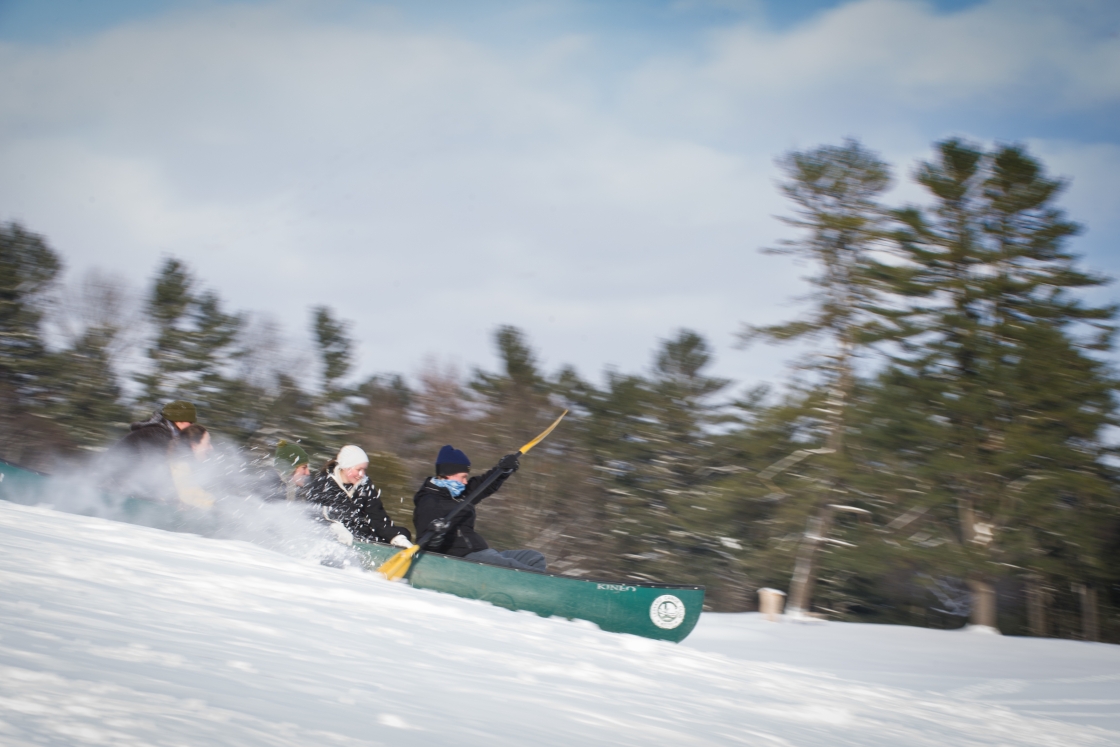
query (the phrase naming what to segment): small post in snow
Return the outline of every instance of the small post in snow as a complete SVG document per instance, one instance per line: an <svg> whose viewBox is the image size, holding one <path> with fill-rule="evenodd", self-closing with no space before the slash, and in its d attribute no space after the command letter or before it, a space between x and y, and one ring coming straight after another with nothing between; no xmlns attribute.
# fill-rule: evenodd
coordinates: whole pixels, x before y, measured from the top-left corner
<svg viewBox="0 0 1120 747"><path fill-rule="evenodd" d="M777 622L782 614L786 594L782 591L771 588L762 588L758 590L760 611L766 618L769 622Z"/></svg>

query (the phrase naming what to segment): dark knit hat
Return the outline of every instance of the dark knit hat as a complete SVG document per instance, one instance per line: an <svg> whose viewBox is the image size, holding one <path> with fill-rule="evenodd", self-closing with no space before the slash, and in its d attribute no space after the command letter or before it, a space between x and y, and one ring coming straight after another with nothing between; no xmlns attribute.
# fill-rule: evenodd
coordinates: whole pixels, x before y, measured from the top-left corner
<svg viewBox="0 0 1120 747"><path fill-rule="evenodd" d="M436 475L451 475L470 471L470 461L464 452L456 449L450 445L445 445L440 451L436 460Z"/></svg>
<svg viewBox="0 0 1120 747"><path fill-rule="evenodd" d="M180 400L176 400L165 405L161 410L161 414L169 420L173 422L186 422L193 423L197 422L197 416L195 407L192 403Z"/></svg>
<svg viewBox="0 0 1120 747"><path fill-rule="evenodd" d="M306 451L297 444L287 442L286 440L281 440L277 445L275 457L275 464L277 469L282 472L288 473L292 472L301 465L309 464L310 460Z"/></svg>

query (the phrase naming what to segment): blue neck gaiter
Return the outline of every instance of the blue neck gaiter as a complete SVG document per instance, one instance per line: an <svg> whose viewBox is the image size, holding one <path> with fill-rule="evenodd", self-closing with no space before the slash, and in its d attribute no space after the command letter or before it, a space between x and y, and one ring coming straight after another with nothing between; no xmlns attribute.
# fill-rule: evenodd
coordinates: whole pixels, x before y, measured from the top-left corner
<svg viewBox="0 0 1120 747"><path fill-rule="evenodd" d="M456 481L440 478L432 478L431 482L434 486L445 488L451 493L452 497L458 497L465 490L465 484Z"/></svg>

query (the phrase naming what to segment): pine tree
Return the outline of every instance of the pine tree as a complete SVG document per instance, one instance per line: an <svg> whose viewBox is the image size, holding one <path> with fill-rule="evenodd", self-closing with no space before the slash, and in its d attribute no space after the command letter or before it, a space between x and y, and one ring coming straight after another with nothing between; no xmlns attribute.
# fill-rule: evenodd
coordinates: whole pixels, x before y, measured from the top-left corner
<svg viewBox="0 0 1120 747"><path fill-rule="evenodd" d="M585 404L590 413L589 436L591 451L604 488L604 498L620 553L622 571L635 580L690 579L698 583L715 576L728 560L720 538L727 531L722 522L722 496L710 487L713 466L719 463L711 430L723 418L716 398L729 382L705 374L711 362L711 350L706 341L694 331L682 330L673 338L664 341L656 354L651 378L609 373L607 389Z"/></svg>
<svg viewBox="0 0 1120 747"><path fill-rule="evenodd" d="M556 571L570 571L578 565L581 541L594 521L594 509L588 514L588 502L581 491L587 465L579 456L577 419L573 416L523 459L521 470L495 495L479 505L479 522L486 522L485 535L500 547L531 547L544 553ZM469 386L474 399L482 411L475 425L477 437L464 440L475 450L469 454L480 470L489 469L502 455L512 452L530 440L562 412L553 396L555 389L540 370L538 360L524 332L507 324L494 331L494 342L501 366L498 373L476 370Z"/></svg>
<svg viewBox="0 0 1120 747"><path fill-rule="evenodd" d="M111 351L116 331L98 327L91 327L65 349L51 356L51 409L59 423L78 447L97 451L106 446L127 427L127 409L123 403L123 393L119 385Z"/></svg>
<svg viewBox="0 0 1120 747"><path fill-rule="evenodd" d="M644 377L607 370L605 388L601 390L578 379L572 371L568 373L563 391L568 404L581 415L581 440L589 454L594 471L591 483L605 519L603 527L606 538L614 539L611 566L628 579L648 580L656 577L656 570L645 567L648 561L658 559L662 536L661 523L656 514L662 507L649 499L644 490L645 476L641 471L651 453L645 433L646 420L653 409L649 383Z"/></svg>
<svg viewBox="0 0 1120 747"><path fill-rule="evenodd" d="M339 382L350 372L352 365L352 349L354 344L349 335L349 325L335 318L331 309L326 306L318 306L312 309L312 328L316 345L321 359L323 385L322 390L328 402L334 403L345 397L347 393Z"/></svg>
<svg viewBox="0 0 1120 747"><path fill-rule="evenodd" d="M224 305L214 291L204 291L195 297L191 310L191 333L186 340L187 344L182 353L194 372L194 380L176 394L176 398L193 399L204 415L207 425L242 444L254 433L261 423L260 405L263 394L237 375L238 364L244 353L240 338L244 323L244 316L223 310Z"/></svg>
<svg viewBox="0 0 1120 747"><path fill-rule="evenodd" d="M402 450L403 445L417 439L418 431L411 417L415 394L401 375L373 375L355 390L360 403L356 409L355 421L356 429L356 443L361 443L365 448L384 453L395 453Z"/></svg>
<svg viewBox="0 0 1120 747"><path fill-rule="evenodd" d="M395 523L408 527L416 537L412 522L413 496L420 482L409 469L408 444L416 442L420 436L419 429L413 424L410 414L414 393L400 375L374 375L357 388L354 415L355 431L348 440L362 446L371 458L367 473L371 481L381 489L383 504Z"/></svg>
<svg viewBox="0 0 1120 747"><path fill-rule="evenodd" d="M1112 479L1103 461L1102 429L1113 420L1112 377L1093 355L1110 349L1115 308L1086 306L1073 292L1102 283L1104 279L1079 271L1065 243L1080 230L1053 203L1065 184L1044 175L1041 165L1019 146L1001 146L990 152L956 139L937 144L937 159L921 165L915 177L936 199L930 212L913 208L899 214L910 228L903 249L919 271L898 287L914 300L910 314L912 355L899 364L923 395L915 404L938 432L927 436L943 447L918 459L914 465L931 485L928 498L966 562L973 599L973 622L996 626L995 583L1013 565L1045 573L1045 558L1093 556L1083 547L1096 506L1109 500ZM1074 561L1064 573L1083 572ZM1066 526L1069 532L1051 531L1053 525Z"/></svg>
<svg viewBox="0 0 1120 747"><path fill-rule="evenodd" d="M122 280L91 270L77 283L60 289L52 320L63 345L62 349L50 354L47 361L50 371L50 411L75 445L85 450L99 450L124 433L128 425L128 414L120 379L124 353L131 347L130 293Z"/></svg>
<svg viewBox="0 0 1120 747"><path fill-rule="evenodd" d="M315 405L315 427L310 444L321 453L332 457L345 443L347 436L355 430L354 391L342 383L352 370L352 354L355 344L349 333L350 325L336 318L333 311L328 306L319 306L312 309L312 331L321 366L322 386Z"/></svg>
<svg viewBox="0 0 1120 747"><path fill-rule="evenodd" d="M48 296L62 268L61 260L40 235L29 232L17 223L0 225L0 454L3 458L35 467L44 467L53 447L69 445L66 435L49 415L50 369L43 327Z"/></svg>
<svg viewBox="0 0 1120 747"><path fill-rule="evenodd" d="M496 375L481 371L476 372L470 387L483 395L490 404L498 406L514 400L538 399L542 395L547 395L547 387L538 367L537 360L522 331L509 325L497 328L494 338L503 372Z"/></svg>
<svg viewBox="0 0 1120 747"><path fill-rule="evenodd" d="M242 337L247 319L243 314L229 312L216 292L202 288L185 264L171 257L160 267L144 307L154 334L147 351L148 367L134 378L143 387L139 405L150 410L172 399L192 401L198 409L200 421L216 432L241 444L248 443L265 423L270 393L244 376L240 363L247 352Z"/></svg>
<svg viewBox="0 0 1120 747"><path fill-rule="evenodd" d="M192 371L191 364L183 353L189 334L187 327L188 312L193 300L193 280L182 262L169 258L158 273L146 304L148 318L153 327L154 339L147 351L151 370L137 376L136 380L143 388L142 400L147 407L156 407L174 397Z"/></svg>
<svg viewBox="0 0 1120 747"><path fill-rule="evenodd" d="M780 188L795 203L795 217L782 219L802 233L797 239L787 241L771 252L790 254L810 261L819 272L809 279L817 289L808 316L797 321L768 326L746 326L740 336L744 345L763 338L770 341L815 340L821 346L802 367L818 376L820 396L811 398L817 421L813 438L820 439L812 449L801 448L790 453L813 452L816 475L786 505L795 505L793 512L805 516L806 528L800 544L788 602L792 612L809 612L818 553L839 496L846 494L845 475L852 466L845 449L849 403L855 386L855 359L862 350L901 333L900 318L888 303L889 282L905 277L905 270L883 261L881 256L891 229L888 212L878 200L891 183L888 165L853 139L840 146L824 146L805 152L792 152L778 162L787 177Z"/></svg>

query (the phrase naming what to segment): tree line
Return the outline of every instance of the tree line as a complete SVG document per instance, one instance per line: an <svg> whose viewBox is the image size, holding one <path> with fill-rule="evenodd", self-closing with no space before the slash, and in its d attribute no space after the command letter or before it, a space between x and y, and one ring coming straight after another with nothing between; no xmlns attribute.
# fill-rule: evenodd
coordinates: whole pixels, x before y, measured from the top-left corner
<svg viewBox="0 0 1120 747"><path fill-rule="evenodd" d="M710 376L711 346L699 333L682 329L661 342L646 373L607 371L598 385L568 366L544 372L525 333L510 325L494 331L500 370L461 373L431 364L412 382L388 373L354 382L352 328L325 305L310 310L316 376L298 376L298 355L287 350L275 325L231 309L178 258L164 260L136 309L122 283L94 273L76 286L61 285L62 260L43 238L12 222L0 228L0 459L48 470L61 457L99 451L127 432L127 424L174 398L195 402L203 423L264 465L279 439L298 440L320 462L351 441L371 453L370 471L394 520L409 525L412 495L442 443L454 443L483 466L531 437L564 406L573 412L506 489L481 505L481 520L496 546L530 546L547 554L552 570L574 576L706 584L711 610L754 610L759 587L785 589L794 614L951 628L970 622L1017 634L1120 641L1120 481L1108 429L1116 425L1116 376L1109 365L1117 308L1086 303L1084 291L1107 281L1078 267L1068 241L1082 229L1055 205L1064 185L1021 145L984 146L950 138L910 174L929 199L922 205L886 205L893 169L856 140L788 153L779 160L792 238L770 251L793 254L814 270L805 315L778 325L743 325L741 345L801 340L810 342L781 388L737 392L731 381Z"/></svg>

